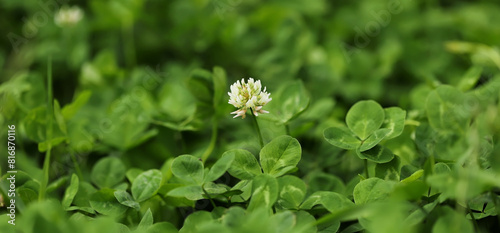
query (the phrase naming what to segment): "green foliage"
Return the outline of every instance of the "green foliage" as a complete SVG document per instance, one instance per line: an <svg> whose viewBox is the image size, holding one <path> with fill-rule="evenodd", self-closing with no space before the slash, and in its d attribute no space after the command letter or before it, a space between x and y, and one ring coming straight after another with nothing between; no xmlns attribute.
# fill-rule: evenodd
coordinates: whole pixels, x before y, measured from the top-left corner
<svg viewBox="0 0 500 233"><path fill-rule="evenodd" d="M383 0L337 1L315 0L306 1L176 0L167 1L119 0L75 2L1 0L4 39L0 43L0 141L2 152L15 153L15 164L6 155L0 159L0 206L7 207L15 200L16 209L0 208L0 232L55 232L191 233L226 232L261 233L368 232L372 233L469 232L496 232L500 227L500 58L498 46L500 39L500 7L496 0L460 1L392 1ZM228 101L232 82L250 77L259 80L272 99L254 117L232 119L234 108ZM78 6L83 14L78 22L62 24L54 18L58 11ZM13 173L15 177L15 198L11 190ZM13 209L16 213L15 227L10 220Z"/></svg>

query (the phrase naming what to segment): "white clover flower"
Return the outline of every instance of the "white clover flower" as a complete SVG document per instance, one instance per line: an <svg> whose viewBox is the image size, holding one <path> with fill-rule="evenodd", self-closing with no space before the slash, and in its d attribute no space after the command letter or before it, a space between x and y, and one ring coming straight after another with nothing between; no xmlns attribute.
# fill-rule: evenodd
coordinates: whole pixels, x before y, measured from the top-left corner
<svg viewBox="0 0 500 233"><path fill-rule="evenodd" d="M266 86L262 92L262 88L260 80L254 81L254 78L249 78L246 84L243 78L240 83L240 80L230 86L231 92L228 92L230 99L228 103L239 109L230 114L236 114L233 118L241 116L243 120L246 115L247 110L250 108L256 117L260 113L269 113L261 108L273 99L269 97L271 95L266 92Z"/></svg>
<svg viewBox="0 0 500 233"><path fill-rule="evenodd" d="M61 27L73 26L77 24L83 17L83 12L80 8L76 6L70 7L63 6L56 14L54 17L55 24Z"/></svg>

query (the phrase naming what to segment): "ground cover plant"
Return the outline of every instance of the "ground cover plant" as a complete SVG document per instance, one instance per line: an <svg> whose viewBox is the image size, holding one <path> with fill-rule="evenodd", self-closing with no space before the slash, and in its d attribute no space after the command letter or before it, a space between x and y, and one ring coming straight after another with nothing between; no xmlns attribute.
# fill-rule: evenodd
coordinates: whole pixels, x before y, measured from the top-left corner
<svg viewBox="0 0 500 233"><path fill-rule="evenodd" d="M83 232L260 232L337 232L410 233L429 232L498 232L500 228L500 24L500 5L496 0L464 1L433 0L425 1L395 0L332 1L320 0L301 1L185 0L157 1L152 0L28 1L2 0L0 4L2 36L0 42L0 132L0 232Z"/></svg>

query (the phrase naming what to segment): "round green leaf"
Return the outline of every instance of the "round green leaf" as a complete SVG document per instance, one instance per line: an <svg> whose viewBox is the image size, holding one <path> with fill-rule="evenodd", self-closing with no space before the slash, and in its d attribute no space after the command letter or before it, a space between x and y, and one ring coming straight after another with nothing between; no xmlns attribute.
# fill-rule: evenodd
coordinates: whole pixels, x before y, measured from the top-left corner
<svg viewBox="0 0 500 233"><path fill-rule="evenodd" d="M203 183L204 171L203 163L197 158L191 155L182 155L175 158L172 163L172 173L177 177L190 183L195 184L201 185Z"/></svg>
<svg viewBox="0 0 500 233"><path fill-rule="evenodd" d="M363 180L355 186L353 194L354 200L356 204L363 204L373 202L387 198L393 189L394 183L377 178L368 178L370 179Z"/></svg>
<svg viewBox="0 0 500 233"><path fill-rule="evenodd" d="M235 156L234 154L225 154L227 155L223 156L213 165L205 178L205 182L209 182L213 181L217 179L221 176L229 169L231 165L234 160Z"/></svg>
<svg viewBox="0 0 500 233"><path fill-rule="evenodd" d="M368 150L374 147L381 141L389 134L391 130L386 128L382 128L377 130L361 143L359 150L361 152Z"/></svg>
<svg viewBox="0 0 500 233"><path fill-rule="evenodd" d="M326 141L335 146L343 149L350 150L356 149L360 144L361 142L350 130L346 128L335 127L331 127L326 129L325 129L323 134Z"/></svg>
<svg viewBox="0 0 500 233"><path fill-rule="evenodd" d="M134 181L131 188L132 194L134 198L137 202L141 202L150 198L157 192L161 185L162 179L162 174L159 170L155 169L151 169L140 174Z"/></svg>
<svg viewBox="0 0 500 233"><path fill-rule="evenodd" d="M281 176L291 169L292 169L297 165L301 158L301 147L297 139L291 137L286 135L284 135L274 139L269 143L265 146L264 146L260 152L260 161L262 168L264 172L271 175L275 177Z"/></svg>
<svg viewBox="0 0 500 233"><path fill-rule="evenodd" d="M254 210L260 207L271 208L276 201L278 197L278 184L277 179L267 174L262 174L257 176L253 179L252 190L252 194L248 209L250 211Z"/></svg>
<svg viewBox="0 0 500 233"><path fill-rule="evenodd" d="M366 151L360 152L359 149L356 152L359 158L363 159L367 159L373 162L378 163L385 163L390 161L393 159L394 155L388 148L378 145L376 145L376 146Z"/></svg>
<svg viewBox="0 0 500 233"><path fill-rule="evenodd" d="M318 191L309 196L302 204L300 207L302 209L310 209L317 205L323 205L328 211L333 212L339 211L346 208L350 207L354 205L348 198L340 194L334 192L324 191Z"/></svg>
<svg viewBox="0 0 500 233"><path fill-rule="evenodd" d="M198 200L203 199L203 195L204 193L200 185L191 185L189 186L184 186L176 188L168 192L167 195L174 197L184 197L188 199L189 200Z"/></svg>
<svg viewBox="0 0 500 233"><path fill-rule="evenodd" d="M278 204L287 209L297 209L302 202L306 194L306 185L304 181L297 177L288 175L278 178L279 190L279 198L277 202Z"/></svg>
<svg viewBox="0 0 500 233"><path fill-rule="evenodd" d="M140 210L140 206L138 202L136 202L128 192L123 190L118 190L114 192L114 195L116 199L117 199L119 203L125 206L127 206L139 211Z"/></svg>
<svg viewBox="0 0 500 233"><path fill-rule="evenodd" d="M195 99L189 91L185 86L179 83L171 82L166 82L162 88L159 94L159 110L167 115L169 121L176 123L182 122L191 116L196 113L196 104Z"/></svg>
<svg viewBox="0 0 500 233"><path fill-rule="evenodd" d="M375 169L375 176L381 178L381 179L399 181L400 179L400 173L401 161L399 157L398 156L394 156L394 157L390 162L384 163L377 163Z"/></svg>
<svg viewBox="0 0 500 233"><path fill-rule="evenodd" d="M249 152L249 151L241 149L237 149L233 150L227 151L221 157L230 156L234 156L234 160L231 165L228 171L231 175L241 180L247 180L251 179L257 175L262 174L262 172L258 162L254 155Z"/></svg>
<svg viewBox="0 0 500 233"><path fill-rule="evenodd" d="M366 139L369 136L376 130L380 128L380 127L384 121L385 115L383 108L376 102L372 100L368 100L364 101L360 101L353 105L348 112L346 116L346 122L349 129L362 140Z"/></svg>
<svg viewBox="0 0 500 233"><path fill-rule="evenodd" d="M116 199L114 195L114 190L105 188L96 192L90 196L90 203L91 207L101 214L113 216L119 216L125 213L127 208L119 203Z"/></svg>
<svg viewBox="0 0 500 233"><path fill-rule="evenodd" d="M406 111L402 110L401 108L395 107L389 107L391 108L386 108L384 109L385 115L385 119L382 128L386 128L390 130L390 131L385 137L385 139L390 139L394 138L398 136L403 132L404 128L406 115Z"/></svg>
<svg viewBox="0 0 500 233"><path fill-rule="evenodd" d="M279 117L281 122L286 123L290 121L298 116L307 109L310 101L310 98L301 80L296 80L285 85L281 91L279 97L272 99L278 103L279 103L280 109L280 115Z"/></svg>
<svg viewBox="0 0 500 233"><path fill-rule="evenodd" d="M464 94L455 88L450 86L442 85L429 93L426 103L426 110L428 119L431 126L437 130L446 133L464 133L466 126L467 128L470 112L470 111L463 106L465 102L464 99Z"/></svg>
<svg viewBox="0 0 500 233"><path fill-rule="evenodd" d="M91 172L91 181L101 188L111 188L115 185L119 183L125 178L126 168L120 159L113 157L107 157L98 161L94 166Z"/></svg>

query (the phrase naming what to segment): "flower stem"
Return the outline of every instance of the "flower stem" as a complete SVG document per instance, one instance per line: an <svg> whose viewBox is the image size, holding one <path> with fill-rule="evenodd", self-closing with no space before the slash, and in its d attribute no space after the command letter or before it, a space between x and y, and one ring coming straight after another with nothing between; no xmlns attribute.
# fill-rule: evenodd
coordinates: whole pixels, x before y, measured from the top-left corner
<svg viewBox="0 0 500 233"><path fill-rule="evenodd" d="M258 124L256 116L255 117L254 113L252 109L249 110L251 110L251 114L256 128L259 139L260 144L261 148L264 146L263 139L261 133L260 128Z"/></svg>
<svg viewBox="0 0 500 233"><path fill-rule="evenodd" d="M51 152L52 144L51 146L52 135L53 113L53 102L52 79L52 65L51 56L48 57L47 80L47 118L48 122L46 130L46 138L47 148L46 155L44 160L43 169L43 178L40 187L39 197L39 201L44 200L46 195L46 188L48 184L49 178Z"/></svg>
<svg viewBox="0 0 500 233"><path fill-rule="evenodd" d="M78 163L75 155L73 151L71 151L70 154L72 160L74 164L77 175L80 180L83 180L83 176Z"/></svg>
<svg viewBox="0 0 500 233"><path fill-rule="evenodd" d="M201 157L203 163L204 162L205 162L213 151L215 147L217 137L218 123L215 117L215 115L212 120L212 132L210 144Z"/></svg>
<svg viewBox="0 0 500 233"><path fill-rule="evenodd" d="M206 196L207 196L213 207L214 208L216 208L217 207L215 203L211 197L208 193L204 188L202 185L202 189Z"/></svg>

